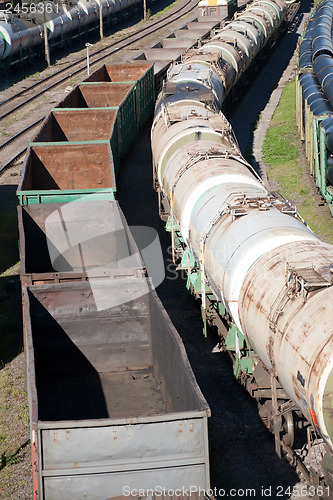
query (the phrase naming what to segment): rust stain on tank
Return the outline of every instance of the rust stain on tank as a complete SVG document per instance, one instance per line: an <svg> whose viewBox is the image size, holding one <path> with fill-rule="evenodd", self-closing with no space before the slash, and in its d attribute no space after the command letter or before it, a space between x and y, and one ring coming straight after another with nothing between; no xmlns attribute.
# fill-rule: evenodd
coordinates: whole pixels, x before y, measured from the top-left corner
<svg viewBox="0 0 333 500"><path fill-rule="evenodd" d="M305 390L300 383L297 378L293 373L292 378L293 386L295 395L298 400L300 401L303 399L305 399Z"/></svg>

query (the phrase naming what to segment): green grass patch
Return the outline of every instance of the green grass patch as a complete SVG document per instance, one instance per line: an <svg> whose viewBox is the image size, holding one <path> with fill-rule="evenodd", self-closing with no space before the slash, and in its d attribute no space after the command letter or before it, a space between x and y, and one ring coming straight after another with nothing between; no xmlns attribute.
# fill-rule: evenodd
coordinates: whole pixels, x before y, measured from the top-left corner
<svg viewBox="0 0 333 500"><path fill-rule="evenodd" d="M150 20L155 20L162 16L175 6L175 5L177 2L177 0L167 6L162 10L149 17Z"/></svg>
<svg viewBox="0 0 333 500"><path fill-rule="evenodd" d="M309 174L309 168L305 159L301 154L299 137L297 132L296 121L295 102L296 94L294 79L286 85L265 137L263 148L263 161L268 167L268 180L279 182L279 192L286 198L296 204L299 212L313 231L326 241L333 243L333 221L328 207L316 193L315 185Z"/></svg>

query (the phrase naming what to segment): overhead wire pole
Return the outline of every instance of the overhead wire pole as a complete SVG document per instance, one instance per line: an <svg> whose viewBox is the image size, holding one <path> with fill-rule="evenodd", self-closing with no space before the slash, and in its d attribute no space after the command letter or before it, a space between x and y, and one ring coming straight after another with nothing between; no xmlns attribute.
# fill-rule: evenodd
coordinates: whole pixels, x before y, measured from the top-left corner
<svg viewBox="0 0 333 500"><path fill-rule="evenodd" d="M143 0L143 12L144 20L146 20L147 14L147 9L146 0Z"/></svg>
<svg viewBox="0 0 333 500"><path fill-rule="evenodd" d="M93 45L88 42L85 44L87 51L87 75L90 76L90 69L89 52L89 48Z"/></svg>
<svg viewBox="0 0 333 500"><path fill-rule="evenodd" d="M43 5L43 21L44 37L45 55L45 59L49 68L50 64L50 56L49 49L47 32L46 19L46 9L45 0L44 0Z"/></svg>
<svg viewBox="0 0 333 500"><path fill-rule="evenodd" d="M104 36L103 33L103 24L102 7L102 0L99 0L99 10L100 26L100 37L102 40Z"/></svg>

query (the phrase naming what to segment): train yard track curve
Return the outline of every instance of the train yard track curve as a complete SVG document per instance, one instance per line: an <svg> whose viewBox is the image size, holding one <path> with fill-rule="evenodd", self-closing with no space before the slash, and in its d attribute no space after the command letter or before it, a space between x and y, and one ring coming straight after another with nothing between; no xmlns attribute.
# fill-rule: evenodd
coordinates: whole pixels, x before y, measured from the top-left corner
<svg viewBox="0 0 333 500"><path fill-rule="evenodd" d="M86 57L83 57L65 67L35 83L28 88L20 91L9 98L0 103L0 122L27 104L36 99L48 91L86 70ZM124 38L96 51L90 55L90 66L93 66L101 62L108 57L131 45L141 39L149 35L179 19L179 18L195 9L199 0L186 0L185 3L174 12L162 19L154 21L153 23L139 30L134 34ZM73 70L77 65L78 67Z"/></svg>
<svg viewBox="0 0 333 500"><path fill-rule="evenodd" d="M10 97L0 102L0 124L3 124L5 119L11 117L22 108L28 104L42 97L47 92L63 84L71 78L87 70L86 61L86 56L70 64L34 83L27 88L19 91ZM137 31L132 35L125 37L103 48L96 51L90 55L90 66L93 67L107 58L126 48L140 40L177 21L183 16L194 10L198 4L198 0L185 0L176 10L147 26ZM17 162L26 152L28 143L33 139L37 127L45 117L45 113L44 115L10 137L0 145L0 149L2 161L0 163L0 176Z"/></svg>

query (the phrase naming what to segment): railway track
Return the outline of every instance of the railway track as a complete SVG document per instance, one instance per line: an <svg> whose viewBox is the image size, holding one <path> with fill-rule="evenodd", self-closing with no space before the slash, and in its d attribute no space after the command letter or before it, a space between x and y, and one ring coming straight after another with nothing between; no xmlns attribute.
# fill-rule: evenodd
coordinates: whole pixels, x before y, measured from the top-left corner
<svg viewBox="0 0 333 500"><path fill-rule="evenodd" d="M35 83L28 88L14 94L10 98L0 102L0 124L3 119L8 117L27 104L35 100L46 92L65 82L75 76L86 70L86 57L83 57L52 74ZM196 8L198 0L186 0L185 3L174 12L168 16L156 21L150 25L139 30L134 34L112 43L108 46L93 52L90 56L90 66L93 66L102 61L106 58L117 53L125 48L167 26L177 20L184 15L187 14Z"/></svg>
<svg viewBox="0 0 333 500"><path fill-rule="evenodd" d="M0 152L1 156L0 165L0 175L2 174L9 168L26 152L27 148L27 143L32 140L36 132L37 127L41 123L45 116L39 119L22 130L4 142L0 146Z"/></svg>
<svg viewBox="0 0 333 500"><path fill-rule="evenodd" d="M15 113L26 105L40 98L47 92L61 85L74 76L78 75L86 70L86 58L84 57L71 64L65 66L55 73L46 77L30 86L26 89L20 91L0 103L0 127L4 122L5 118L12 117ZM198 0L186 0L176 11L129 36L115 42L106 47L96 51L90 55L90 67L93 67L104 60L108 57L128 47L138 41L150 35L180 19L184 15L189 13L197 7ZM17 162L18 159L24 155L27 149L27 145L33 138L37 130L37 126L41 123L45 116L43 115L0 145L1 160L0 161L0 176Z"/></svg>
<svg viewBox="0 0 333 500"><path fill-rule="evenodd" d="M0 103L0 125L7 118L12 115L26 105L39 98L49 91L59 86L74 76L78 75L86 70L86 56L62 68L51 75L49 75L25 89L18 92ZM155 22L149 26L143 28L134 34L124 38L96 51L90 55L90 65L93 66L101 62L106 58L128 47L143 38L170 24L196 8L198 0L188 0L174 12L168 16ZM1 160L0 163L0 176L18 160L27 150L26 144L32 140L36 131L37 126L43 120L44 116L26 127L0 145ZM293 4L294 8L289 11L289 20L294 19L299 8L299 4Z"/></svg>

